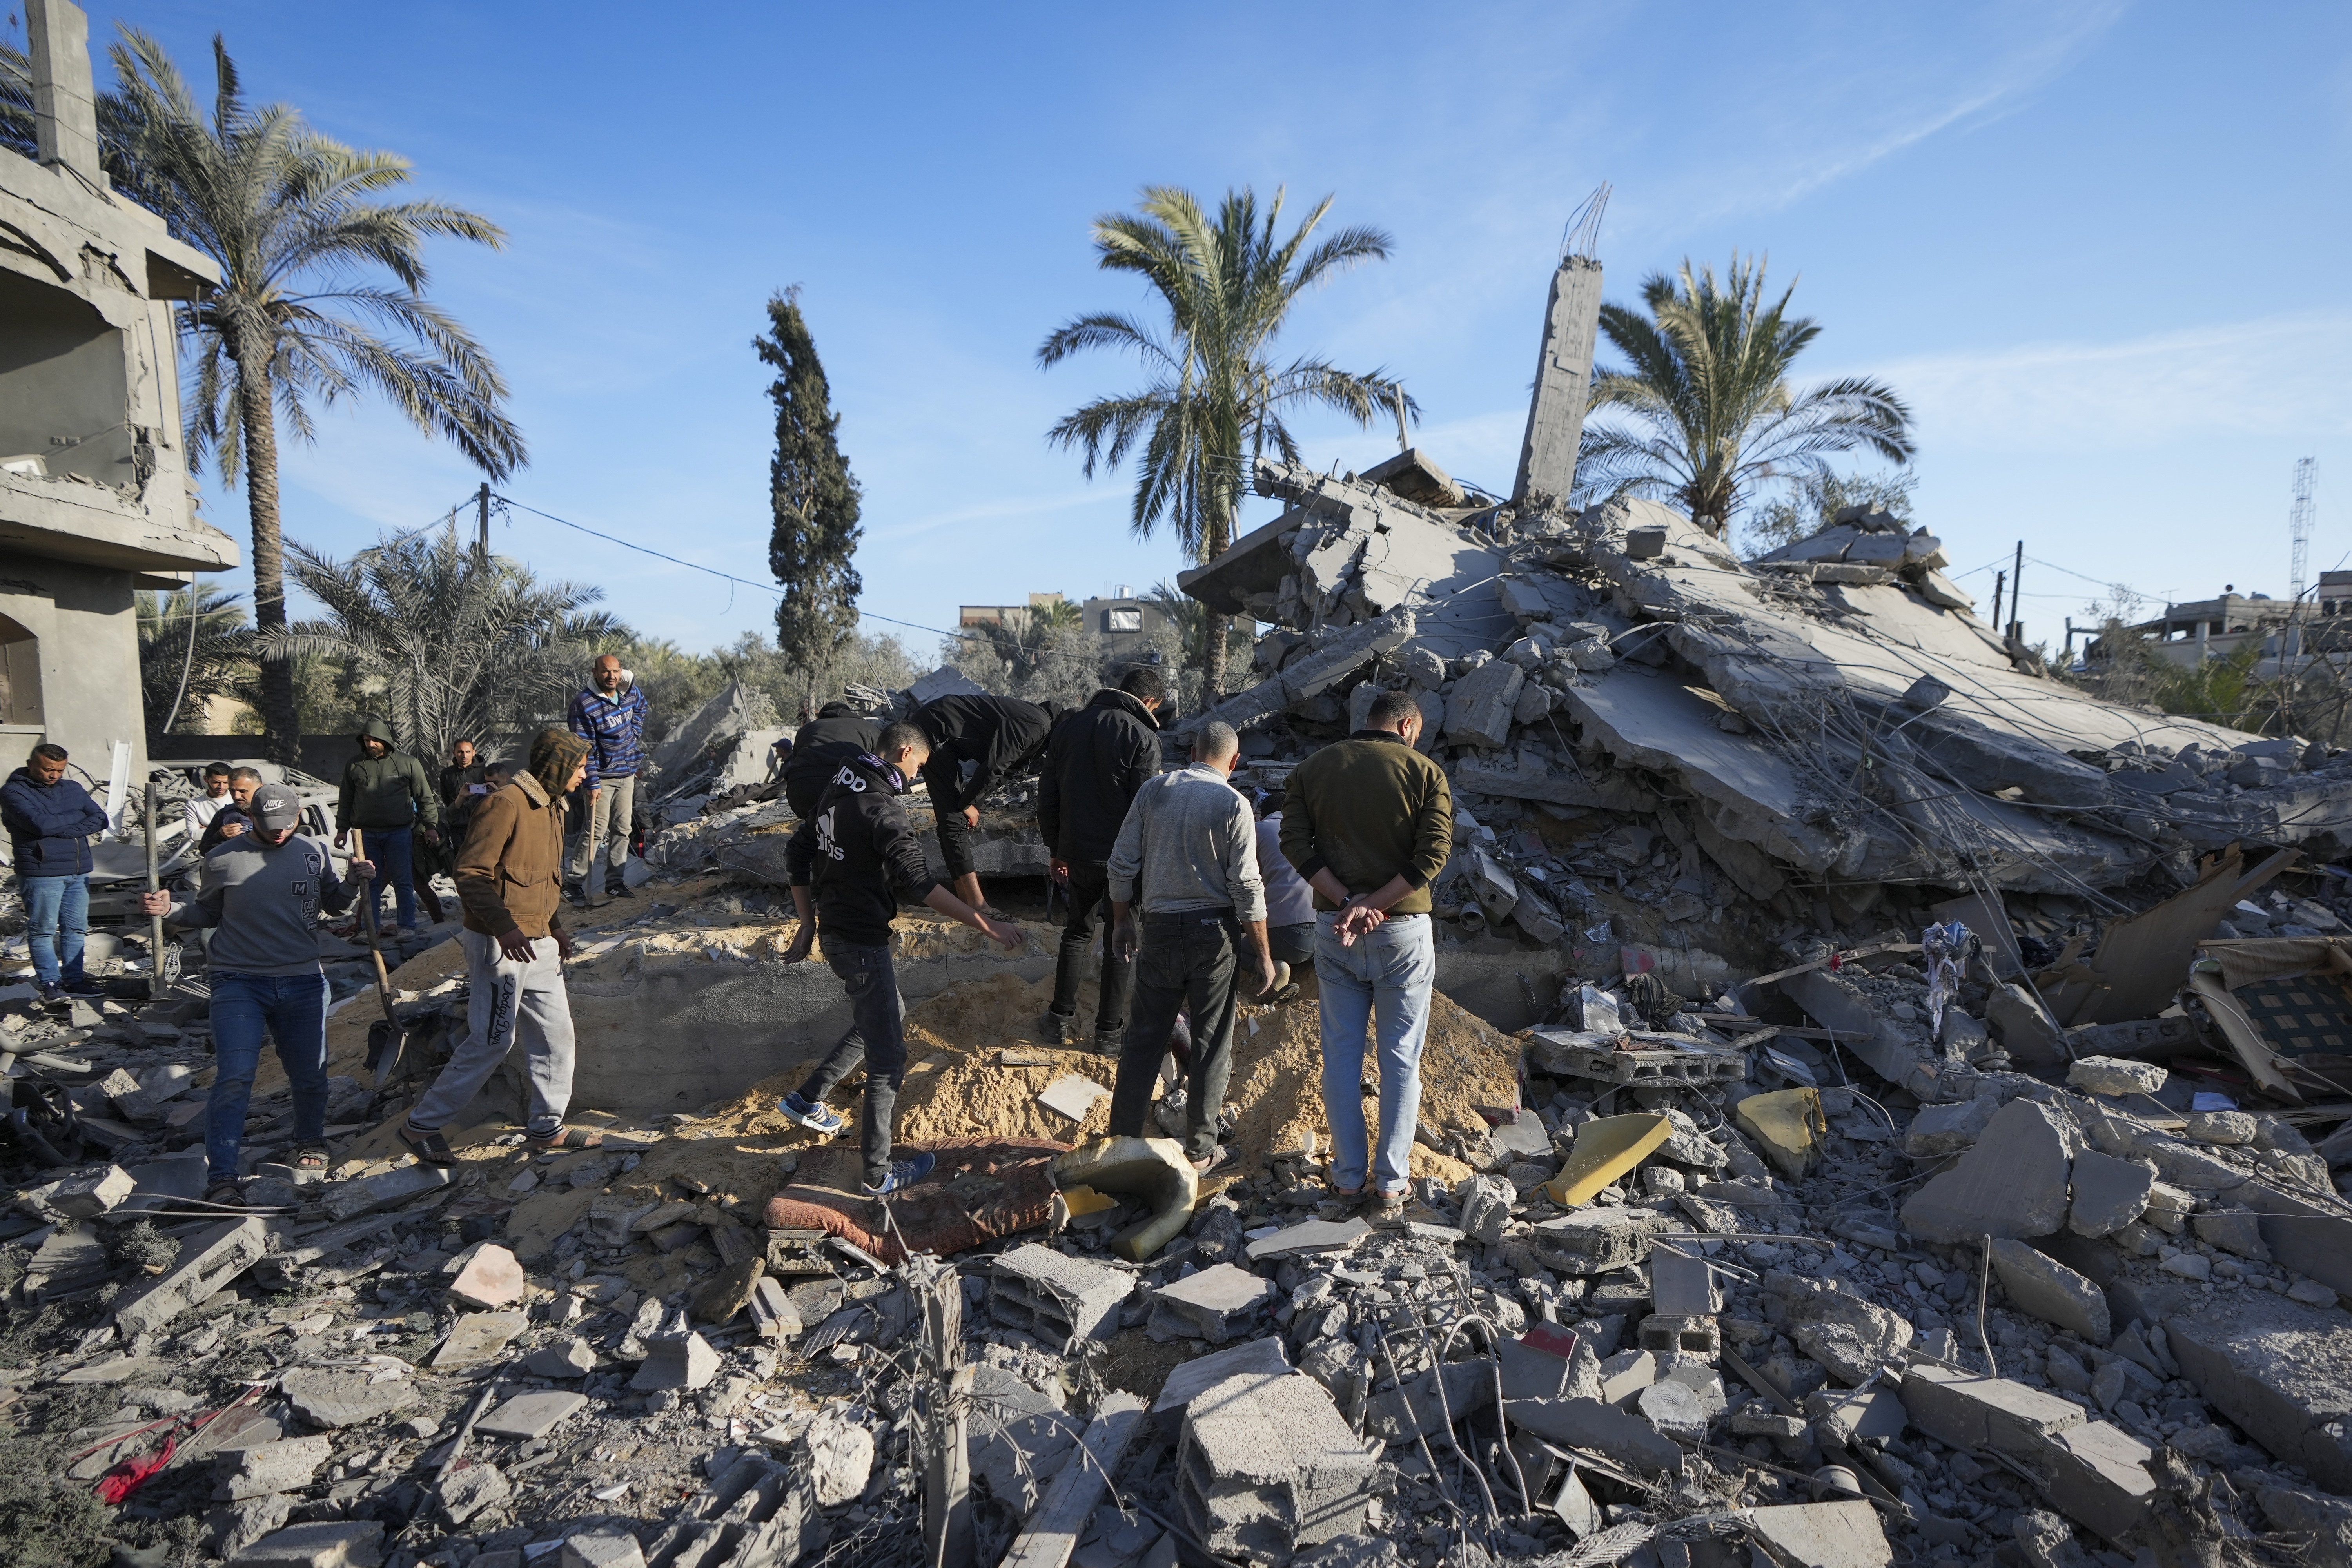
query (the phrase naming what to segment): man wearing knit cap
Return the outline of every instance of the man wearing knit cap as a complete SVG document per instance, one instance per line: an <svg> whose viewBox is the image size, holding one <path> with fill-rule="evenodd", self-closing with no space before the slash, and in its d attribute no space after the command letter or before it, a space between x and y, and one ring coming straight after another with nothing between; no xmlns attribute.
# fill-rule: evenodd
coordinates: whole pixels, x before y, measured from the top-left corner
<svg viewBox="0 0 2352 1568"><path fill-rule="evenodd" d="M564 798L585 776L587 744L565 730L544 730L533 743L528 771L480 802L457 859L455 879L463 908L460 941L469 963L468 1035L399 1128L401 1139L425 1163L450 1164L455 1156L441 1130L482 1088L521 1036L530 1097L527 1131L528 1146L537 1150L595 1147L603 1142L600 1132L562 1126L574 1071L574 1037L561 967L572 944L561 921Z"/></svg>

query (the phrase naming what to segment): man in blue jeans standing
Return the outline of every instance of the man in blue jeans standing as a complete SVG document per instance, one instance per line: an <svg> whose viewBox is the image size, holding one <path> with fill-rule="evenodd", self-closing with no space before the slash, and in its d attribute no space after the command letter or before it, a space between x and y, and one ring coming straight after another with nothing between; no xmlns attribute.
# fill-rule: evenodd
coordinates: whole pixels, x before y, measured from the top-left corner
<svg viewBox="0 0 2352 1568"><path fill-rule="evenodd" d="M109 818L80 785L67 778L68 752L54 743L41 742L0 788L0 817L11 838L14 867L26 907L29 947L42 1002L57 1003L72 994L96 994L104 988L83 973L83 952L87 928L88 877L93 866L89 837L107 830Z"/></svg>
<svg viewBox="0 0 2352 1568"><path fill-rule="evenodd" d="M874 1197L898 1192L928 1177L936 1161L928 1152L894 1163L891 1157L896 1096L904 1074L903 1002L897 987L889 944L898 900L902 895L981 931L1011 952L1024 941L1016 926L982 915L929 874L923 848L898 798L929 755L929 744L920 728L902 721L883 731L875 750L845 762L789 843L785 860L800 924L782 962L802 963L822 931L825 960L845 986L852 1007L852 1027L804 1083L779 1103L783 1116L826 1136L842 1131L846 1122L823 1101L854 1070L866 1069L862 1131L865 1190Z"/></svg>
<svg viewBox="0 0 2352 1568"><path fill-rule="evenodd" d="M381 893L388 882L393 891L400 931L415 932L418 922L413 864L414 839L420 835L426 846L437 845L440 803L437 789L418 758L397 750L394 735L380 719L365 719L356 738L361 753L348 763L338 803L336 848L343 848L352 829L362 831L369 858L379 869L366 897L381 920Z"/></svg>
<svg viewBox="0 0 2352 1568"><path fill-rule="evenodd" d="M1368 1202L1373 1219L1395 1222L1410 1188L1409 1160L1418 1117L1421 1054L1427 1029L1434 968L1430 889L1450 857L1453 819L1449 786L1440 765L1417 749L1423 717L1412 694L1387 690L1372 702L1364 729L1310 755L1289 777L1280 839L1282 853L1315 890L1324 1100L1334 1148L1329 1181L1341 1202ZM1360 1092L1367 1026L1375 1028L1380 1069L1379 1142L1370 1152Z"/></svg>
<svg viewBox="0 0 2352 1568"><path fill-rule="evenodd" d="M290 1163L322 1173L331 1160L324 1138L329 1094L324 1033L328 988L318 956L317 924L321 910L335 915L348 909L378 868L362 858L350 861L348 883L338 879L326 844L295 834L304 808L297 793L286 784L270 784L257 789L251 805L255 827L217 847L206 858L202 890L194 903L173 903L168 891L143 893L141 911L181 929L214 929L208 963L216 1076L206 1104L207 1204L233 1208L239 1202L240 1151L245 1119L265 1031L274 1041L292 1089L295 1148Z"/></svg>

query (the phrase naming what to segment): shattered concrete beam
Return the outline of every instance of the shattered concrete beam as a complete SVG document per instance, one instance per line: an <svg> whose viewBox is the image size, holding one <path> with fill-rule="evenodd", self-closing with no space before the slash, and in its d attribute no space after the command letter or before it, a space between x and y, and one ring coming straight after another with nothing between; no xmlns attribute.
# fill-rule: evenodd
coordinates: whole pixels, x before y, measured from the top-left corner
<svg viewBox="0 0 2352 1568"><path fill-rule="evenodd" d="M1305 700L1331 688L1378 655L1398 647L1414 636L1415 617L1412 610L1400 608L1374 620L1345 629L1318 650L1292 659L1283 670L1179 728L1189 734L1212 720L1222 721L1241 731L1267 721L1295 702Z"/></svg>
<svg viewBox="0 0 2352 1568"><path fill-rule="evenodd" d="M1562 258L1551 281L1535 386L1512 494L1515 502L1535 494L1565 499L1571 491L1590 391L1590 381L1603 283L1603 268L1596 258L1570 255Z"/></svg>

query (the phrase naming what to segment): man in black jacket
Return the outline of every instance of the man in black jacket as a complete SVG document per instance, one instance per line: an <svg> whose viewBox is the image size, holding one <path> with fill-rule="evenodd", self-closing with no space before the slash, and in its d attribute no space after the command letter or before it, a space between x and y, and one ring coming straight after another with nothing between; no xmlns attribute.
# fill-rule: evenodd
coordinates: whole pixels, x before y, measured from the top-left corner
<svg viewBox="0 0 2352 1568"><path fill-rule="evenodd" d="M1066 885L1069 910L1059 947L1054 999L1041 1026L1048 1044L1073 1044L1082 970L1095 936L1097 911L1108 901L1110 853L1129 807L1143 785L1161 770L1157 714L1165 700L1165 681L1158 668L1139 664L1124 674L1118 688L1098 690L1086 707L1066 717L1053 731L1041 776L1038 818L1055 879ZM1132 966L1107 942L1101 966L1094 1035L1096 1053L1115 1058L1121 1050L1132 986Z"/></svg>
<svg viewBox="0 0 2352 1568"><path fill-rule="evenodd" d="M877 1196L901 1190L928 1177L936 1161L928 1152L894 1163L890 1157L896 1099L904 1074L903 1002L897 988L889 944L899 897L914 899L988 935L1011 952L1024 941L1018 928L979 913L930 876L919 839L898 800L929 750L920 729L900 722L883 731L876 749L844 764L790 840L785 860L800 924L782 962L802 963L822 933L825 961L845 985L853 1010L853 1026L800 1089L780 1101L781 1113L805 1127L831 1136L846 1123L822 1103L836 1086L862 1064L866 1070L862 1129L866 1191Z"/></svg>
<svg viewBox="0 0 2352 1568"><path fill-rule="evenodd" d="M810 721L803 723L793 737L791 752L782 765L786 801L796 818L806 819L815 809L818 799L842 766L858 755L874 752L879 742L880 726L845 701L827 702Z"/></svg>
<svg viewBox="0 0 2352 1568"><path fill-rule="evenodd" d="M913 716L931 747L921 770L933 808L942 857L958 897L976 909L987 909L971 851L970 837L979 821L978 801L996 784L1024 770L1044 752L1059 713L1050 706L989 695L951 695L926 704Z"/></svg>

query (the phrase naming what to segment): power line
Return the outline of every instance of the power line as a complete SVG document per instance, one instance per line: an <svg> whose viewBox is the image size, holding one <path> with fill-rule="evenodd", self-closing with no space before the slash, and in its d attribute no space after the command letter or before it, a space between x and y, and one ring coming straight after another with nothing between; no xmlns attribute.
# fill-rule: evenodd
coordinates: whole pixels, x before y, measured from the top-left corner
<svg viewBox="0 0 2352 1568"><path fill-rule="evenodd" d="M660 552L586 526L527 505L495 491L492 498L503 506L519 510L628 550L783 598L784 592L773 584L747 579ZM857 612L861 619L870 618L888 624L918 629L963 640L986 640L972 634L939 628L880 615L860 608Z"/></svg>

